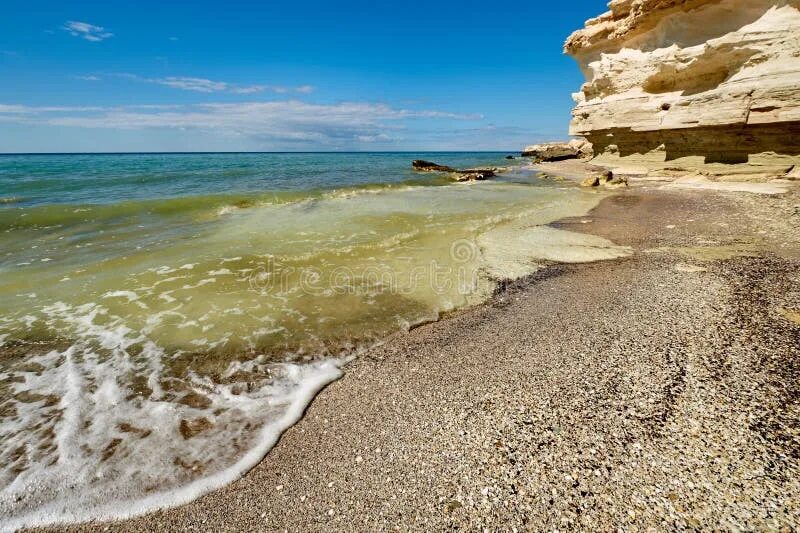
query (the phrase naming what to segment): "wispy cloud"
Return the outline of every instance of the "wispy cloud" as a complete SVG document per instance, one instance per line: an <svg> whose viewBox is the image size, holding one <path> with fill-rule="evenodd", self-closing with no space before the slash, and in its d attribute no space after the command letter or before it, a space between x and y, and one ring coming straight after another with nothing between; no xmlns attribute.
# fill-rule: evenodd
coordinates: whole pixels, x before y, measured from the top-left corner
<svg viewBox="0 0 800 533"><path fill-rule="evenodd" d="M359 135L355 138L359 141L365 143L373 143L388 142L393 140L393 137L385 133L381 133L376 135Z"/></svg>
<svg viewBox="0 0 800 533"><path fill-rule="evenodd" d="M219 92L227 90L229 86L224 82L220 82L202 78L186 77L168 77L159 79L149 79L143 80L148 82L155 83L173 88L191 91L207 93Z"/></svg>
<svg viewBox="0 0 800 533"><path fill-rule="evenodd" d="M247 95L267 92L277 94L286 94L290 93L309 94L314 91L314 87L310 85L305 85L293 87L260 84L246 85L240 85L222 81L211 80L207 78L175 76L160 78L154 78L144 77L129 73L123 73L116 76L140 82L156 84L178 89L196 92L207 93L229 92L235 94Z"/></svg>
<svg viewBox="0 0 800 533"><path fill-rule="evenodd" d="M264 92L265 90L272 89L268 86L262 85L254 85L250 86L246 86L234 87L229 90L236 94L255 94Z"/></svg>
<svg viewBox="0 0 800 533"><path fill-rule="evenodd" d="M76 75L78 76L74 76L74 78L86 81L100 81L101 79L100 77L93 75Z"/></svg>
<svg viewBox="0 0 800 533"><path fill-rule="evenodd" d="M97 42L107 39L113 36L113 33L106 31L105 27L98 26L84 22L76 21L67 21L63 27L64 30L68 32L73 36L82 38L88 41Z"/></svg>
<svg viewBox="0 0 800 533"><path fill-rule="evenodd" d="M0 104L0 114L40 115L50 113L79 112L101 112L110 108L98 106L28 106L12 104Z"/></svg>
<svg viewBox="0 0 800 533"><path fill-rule="evenodd" d="M266 92L270 92L276 94L287 94L291 93L306 94L311 94L314 90L314 86L306 85L295 87L289 87L269 85L253 85L251 86L234 86L229 88L229 91L236 94L253 94Z"/></svg>
<svg viewBox="0 0 800 533"><path fill-rule="evenodd" d="M26 112L26 106L16 105L0 104L0 114L8 113L21 114Z"/></svg>
<svg viewBox="0 0 800 533"><path fill-rule="evenodd" d="M452 113L447 111L402 109L379 103L348 102L333 104L315 104L293 100L268 102L223 103L165 106L128 106L97 108L47 107L34 107L0 104L0 121L45 125L124 130L161 129L193 130L213 133L218 135L246 137L254 141L271 146L320 146L339 147L362 143L391 143L396 137L395 133L406 129L412 120L433 119L444 121L471 121L483 119L481 115Z"/></svg>

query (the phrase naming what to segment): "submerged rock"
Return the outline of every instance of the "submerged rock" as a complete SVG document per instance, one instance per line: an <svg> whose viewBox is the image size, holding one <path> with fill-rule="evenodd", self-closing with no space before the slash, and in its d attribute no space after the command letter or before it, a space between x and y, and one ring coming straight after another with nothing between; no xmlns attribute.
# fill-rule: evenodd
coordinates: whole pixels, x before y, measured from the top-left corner
<svg viewBox="0 0 800 533"><path fill-rule="evenodd" d="M447 166L423 160L414 160L411 167L415 170L425 172L442 172L454 174L454 180L459 182L474 181L482 181L496 176L497 169L468 169L460 170Z"/></svg>
<svg viewBox="0 0 800 533"><path fill-rule="evenodd" d="M581 186L586 187L595 187L599 186L600 182L600 178L597 176L592 176L585 179L581 182Z"/></svg>
<svg viewBox="0 0 800 533"><path fill-rule="evenodd" d="M598 179L603 183L607 183L611 182L614 178L614 173L610 170L605 170L598 175Z"/></svg>
<svg viewBox="0 0 800 533"><path fill-rule="evenodd" d="M459 171L451 167L424 160L415 160L411 162L413 170L428 172L459 172Z"/></svg>
<svg viewBox="0 0 800 533"><path fill-rule="evenodd" d="M464 174L471 175L475 175L476 179L487 179L496 176L497 169L466 169L466 170L459 171Z"/></svg>
<svg viewBox="0 0 800 533"><path fill-rule="evenodd" d="M471 181L483 181L489 178L494 176L494 174L491 170L486 173L480 172L472 172L464 174L459 174L456 180L460 182Z"/></svg>
<svg viewBox="0 0 800 533"><path fill-rule="evenodd" d="M614 188L619 187L628 187L628 179L625 177L617 176L613 176L605 181L605 186Z"/></svg>

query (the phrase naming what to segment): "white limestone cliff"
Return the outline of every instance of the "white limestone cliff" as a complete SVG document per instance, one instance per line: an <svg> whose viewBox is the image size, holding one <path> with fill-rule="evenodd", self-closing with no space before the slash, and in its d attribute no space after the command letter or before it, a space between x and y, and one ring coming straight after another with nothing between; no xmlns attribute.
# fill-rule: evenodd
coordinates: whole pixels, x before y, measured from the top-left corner
<svg viewBox="0 0 800 533"><path fill-rule="evenodd" d="M609 5L610 11L586 22L586 28L573 34L565 43L565 52L576 58L587 80L576 97L570 134L586 137L593 145L598 163L640 165L652 170L700 169L710 174L784 174L800 163L800 0L612 0Z"/></svg>

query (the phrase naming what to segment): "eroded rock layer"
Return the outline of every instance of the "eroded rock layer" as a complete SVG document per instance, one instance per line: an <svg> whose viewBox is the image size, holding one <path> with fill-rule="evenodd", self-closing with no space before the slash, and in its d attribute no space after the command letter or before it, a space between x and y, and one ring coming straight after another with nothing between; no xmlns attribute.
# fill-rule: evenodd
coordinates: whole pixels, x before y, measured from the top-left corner
<svg viewBox="0 0 800 533"><path fill-rule="evenodd" d="M641 164L650 168L699 168L712 172L735 165L744 171L781 174L800 163L800 0L612 0L609 12L586 22L586 28L570 36L564 50L578 61L587 81L575 96L576 103L570 133L586 137L594 146L596 156L600 161Z"/></svg>

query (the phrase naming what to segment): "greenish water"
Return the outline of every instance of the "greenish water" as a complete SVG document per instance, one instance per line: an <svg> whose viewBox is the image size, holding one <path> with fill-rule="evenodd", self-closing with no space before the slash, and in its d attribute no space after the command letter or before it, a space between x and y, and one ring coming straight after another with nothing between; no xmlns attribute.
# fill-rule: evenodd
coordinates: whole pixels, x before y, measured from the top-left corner
<svg viewBox="0 0 800 533"><path fill-rule="evenodd" d="M560 217L585 213L599 197L573 186L544 182L500 153L390 154L213 154L0 156L0 446L0 524L20 525L126 515L187 500L235 478L263 456L283 429L293 422L319 387L339 376L339 362L391 334L437 317L443 312L484 301L500 279L531 272L537 248L553 247L560 237L536 229ZM447 176L411 172L410 161L418 157L457 167L516 165L495 181L456 185Z"/></svg>

